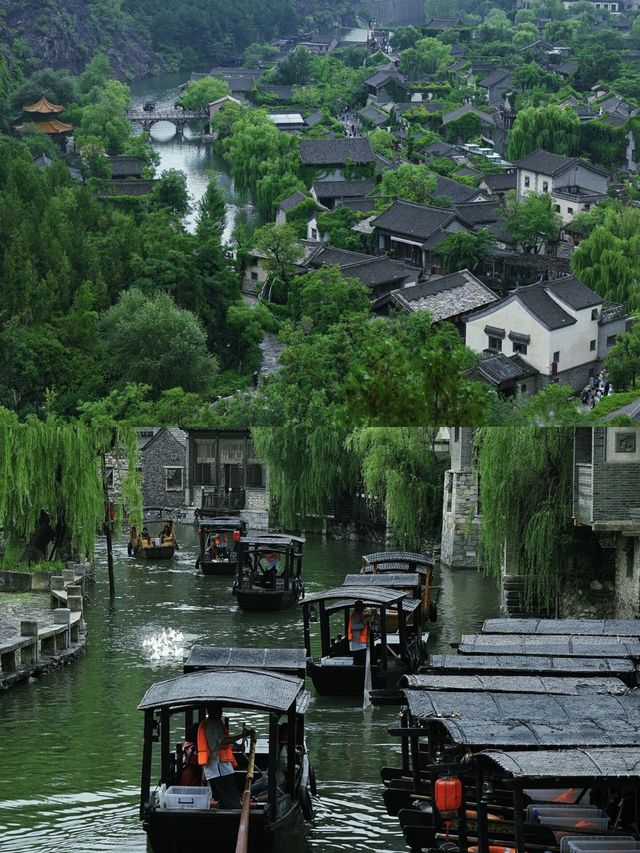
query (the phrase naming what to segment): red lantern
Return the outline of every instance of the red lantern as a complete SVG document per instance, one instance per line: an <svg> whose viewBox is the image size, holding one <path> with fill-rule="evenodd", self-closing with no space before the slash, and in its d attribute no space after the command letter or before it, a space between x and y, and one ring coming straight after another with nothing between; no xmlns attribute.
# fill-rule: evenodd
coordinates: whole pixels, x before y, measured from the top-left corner
<svg viewBox="0 0 640 853"><path fill-rule="evenodd" d="M235 542L239 542L241 538L241 534L240 530L234 530L233 533L233 541Z"/></svg>
<svg viewBox="0 0 640 853"><path fill-rule="evenodd" d="M436 779L434 787L434 799L436 807L443 817L447 815L452 815L460 810L462 803L462 784L460 779L452 776Z"/></svg>

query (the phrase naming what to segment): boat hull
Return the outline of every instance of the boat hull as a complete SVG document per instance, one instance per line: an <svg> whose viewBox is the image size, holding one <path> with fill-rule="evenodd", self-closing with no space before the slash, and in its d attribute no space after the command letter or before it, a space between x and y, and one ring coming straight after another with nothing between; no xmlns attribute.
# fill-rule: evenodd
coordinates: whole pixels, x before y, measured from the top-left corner
<svg viewBox="0 0 640 853"><path fill-rule="evenodd" d="M150 547L134 550L133 556L139 559L144 559L152 561L172 559L175 553L175 546L150 546Z"/></svg>
<svg viewBox="0 0 640 853"><path fill-rule="evenodd" d="M365 667L352 664L324 666L315 661L311 661L308 665L308 673L318 694L323 695L346 696L357 696L362 697L364 691ZM381 689L396 685L399 679L406 670L396 666L389 667L385 673L378 666L374 665L372 669L372 683L373 689Z"/></svg>
<svg viewBox="0 0 640 853"><path fill-rule="evenodd" d="M204 575L221 576L234 576L237 571L237 561L233 560L224 561L220 560L210 560L202 561L199 562L199 568Z"/></svg>
<svg viewBox="0 0 640 853"><path fill-rule="evenodd" d="M239 608L246 611L276 611L295 606L298 600L296 592L292 590L271 590L261 589L241 590L235 591Z"/></svg>
<svg viewBox="0 0 640 853"><path fill-rule="evenodd" d="M147 833L149 849L154 853L191 853L195 850L212 850L214 845L216 853L235 853L239 822L239 812L222 810L177 810L153 809L143 825ZM277 848L301 817L298 803L276 822L271 822L262 810L250 811L247 853L269 853Z"/></svg>

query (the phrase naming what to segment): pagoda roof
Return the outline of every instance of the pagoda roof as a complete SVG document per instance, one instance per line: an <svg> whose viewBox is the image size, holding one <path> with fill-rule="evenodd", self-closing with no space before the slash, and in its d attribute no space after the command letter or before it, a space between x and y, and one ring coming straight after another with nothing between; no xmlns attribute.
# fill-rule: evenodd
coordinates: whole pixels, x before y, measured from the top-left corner
<svg viewBox="0 0 640 853"><path fill-rule="evenodd" d="M44 94L39 101L33 104L23 106L23 112L34 113L59 113L64 110L64 106L53 104L47 100Z"/></svg>
<svg viewBox="0 0 640 853"><path fill-rule="evenodd" d="M32 124L33 128L39 133L43 133L52 135L62 133L70 133L73 129L73 125L64 123L55 119L50 121L36 122ZM29 126L28 124L22 124L14 128L18 131L26 130Z"/></svg>

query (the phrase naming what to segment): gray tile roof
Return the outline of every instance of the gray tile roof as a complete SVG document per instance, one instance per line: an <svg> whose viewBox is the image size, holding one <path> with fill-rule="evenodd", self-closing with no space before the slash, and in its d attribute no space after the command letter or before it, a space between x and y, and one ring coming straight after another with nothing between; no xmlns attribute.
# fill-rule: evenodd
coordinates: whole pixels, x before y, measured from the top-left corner
<svg viewBox="0 0 640 853"><path fill-rule="evenodd" d="M547 292L544 286L534 284L517 290L515 295L536 319L549 330L554 330L567 327L576 323L576 319L563 309Z"/></svg>
<svg viewBox="0 0 640 853"><path fill-rule="evenodd" d="M490 355L482 359L479 364L477 370L478 375L490 384L498 386L506 382L512 382L522 378L536 374L538 371L526 363L523 359L514 357L509 357L502 353Z"/></svg>
<svg viewBox="0 0 640 853"><path fill-rule="evenodd" d="M356 163L374 163L374 156L369 137L357 137L355 138L325 139L300 139L300 152L303 165L321 166L326 165L344 165L348 160Z"/></svg>
<svg viewBox="0 0 640 853"><path fill-rule="evenodd" d="M487 225L502 220L504 216L504 209L499 199L477 202L459 203L454 206L454 210L458 218L466 224L473 227L481 225Z"/></svg>
<svg viewBox="0 0 640 853"><path fill-rule="evenodd" d="M309 198L300 191L294 191L293 193L284 199L279 203L278 208L282 210L290 210L301 202Z"/></svg>
<svg viewBox="0 0 640 853"><path fill-rule="evenodd" d="M334 180L316 181L312 184L312 188L315 192L318 198L360 198L365 196L372 192L375 188L375 182L367 179L359 180Z"/></svg>
<svg viewBox="0 0 640 853"><path fill-rule="evenodd" d="M480 81L478 85L484 88L488 88L501 82L511 75L513 69L503 68L498 68Z"/></svg>
<svg viewBox="0 0 640 853"><path fill-rule="evenodd" d="M393 292L392 296L394 304L408 311L415 311L428 310L435 320L445 320L477 309L497 300L496 295L469 271L465 269L438 279L421 283L414 286Z"/></svg>
<svg viewBox="0 0 640 853"><path fill-rule="evenodd" d="M132 177L141 177L143 171L146 165L145 161L141 158L135 156L123 155L113 155L108 157L109 162L111 169L111 174L113 178Z"/></svg>
<svg viewBox="0 0 640 853"><path fill-rule="evenodd" d="M424 152L426 154L430 154L437 157L459 154L457 147L443 141L437 141L425 147Z"/></svg>
<svg viewBox="0 0 640 853"><path fill-rule="evenodd" d="M384 256L377 256L363 261L342 266L341 270L344 276L357 278L366 286L373 287L385 284L399 283L405 281L409 276L416 278L420 272L407 266L403 263Z"/></svg>
<svg viewBox="0 0 640 853"><path fill-rule="evenodd" d="M462 203L479 194L479 191L475 188L440 175L436 176L436 187L435 194L440 197L449 198L454 203Z"/></svg>
<svg viewBox="0 0 640 853"><path fill-rule="evenodd" d="M371 76L365 80L365 84L374 88L378 88L386 84L387 82L392 81L408 88L405 82L405 77L397 69L394 65L390 64L381 68Z"/></svg>
<svg viewBox="0 0 640 853"><path fill-rule="evenodd" d="M480 120L480 121L486 124L495 125L495 120L491 115L478 109L470 104L463 104L463 105L443 115L442 120L443 124L446 125L468 114L476 115Z"/></svg>
<svg viewBox="0 0 640 853"><path fill-rule="evenodd" d="M355 198L339 199L336 203L336 207L347 207L353 211L365 213L370 213L375 210L376 202L376 198L372 197L366 198Z"/></svg>
<svg viewBox="0 0 640 853"><path fill-rule="evenodd" d="M547 282L544 285L545 289L564 302L575 310L580 310L594 307L603 303L603 298L574 276L568 276L563 278Z"/></svg>
<svg viewBox="0 0 640 853"><path fill-rule="evenodd" d="M637 399L622 407L607 414L603 419L605 421L609 421L622 415L626 415L635 423L640 421L640 396ZM597 407L595 411L597 415Z"/></svg>
<svg viewBox="0 0 640 853"><path fill-rule="evenodd" d="M358 111L358 115L366 119L376 126L378 126L390 122L390 116L386 113L378 109L374 105L369 105Z"/></svg>
<svg viewBox="0 0 640 853"><path fill-rule="evenodd" d="M336 265L341 266L346 264L359 262L376 257L365 253L361 253L334 247L329 244L324 244L315 251L307 260L307 265L315 267L319 267L325 265Z"/></svg>
<svg viewBox="0 0 640 853"><path fill-rule="evenodd" d="M503 192L511 189L515 189L517 184L517 174L512 172L513 173L492 173L484 174L482 178L482 183L486 184L489 190L496 192Z"/></svg>
<svg viewBox="0 0 640 853"><path fill-rule="evenodd" d="M396 232L419 241L424 241L432 234L454 218L451 211L427 205L422 205L398 199L393 205L372 221L374 227Z"/></svg>
<svg viewBox="0 0 640 853"><path fill-rule="evenodd" d="M607 176L607 172L584 161L579 158L560 155L539 148L515 162L515 166L520 169L525 169L555 177L567 169L575 165L579 165L588 170Z"/></svg>

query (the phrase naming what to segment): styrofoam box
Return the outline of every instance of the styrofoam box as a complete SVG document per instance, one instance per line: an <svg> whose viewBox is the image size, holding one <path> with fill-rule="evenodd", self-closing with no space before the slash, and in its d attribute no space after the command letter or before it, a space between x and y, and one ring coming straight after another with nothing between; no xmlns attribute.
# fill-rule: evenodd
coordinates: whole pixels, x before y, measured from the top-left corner
<svg viewBox="0 0 640 853"><path fill-rule="evenodd" d="M170 786L167 790L165 796L165 808L172 809L209 809L211 797L211 788L202 786Z"/></svg>
<svg viewBox="0 0 640 853"><path fill-rule="evenodd" d="M580 853L590 851L599 851L599 853L614 853L614 851L628 851L631 849L638 849L637 844L634 848L621 844L618 839L611 838L606 841L596 842L583 842L577 839L572 839L571 843L568 845L568 849L574 853Z"/></svg>
<svg viewBox="0 0 640 853"><path fill-rule="evenodd" d="M630 836L586 836L586 835L574 836L568 835L560 840L560 849L561 853L570 853L576 844L582 850L602 851L611 849L620 850L635 850L640 849L640 845L637 840Z"/></svg>
<svg viewBox="0 0 640 853"><path fill-rule="evenodd" d="M541 825L553 826L594 831L594 832L607 830L609 822L609 818L587 817L589 818L571 817L558 815L553 817L547 816L539 816L538 821Z"/></svg>

